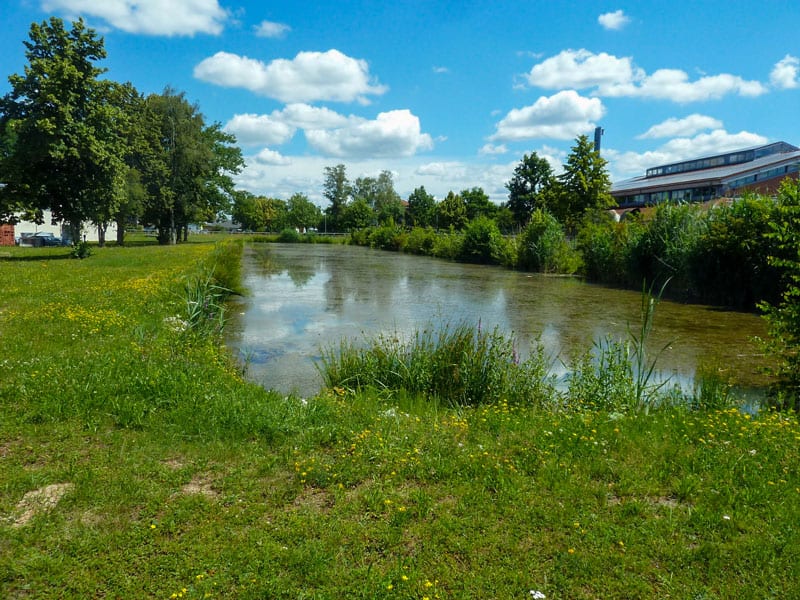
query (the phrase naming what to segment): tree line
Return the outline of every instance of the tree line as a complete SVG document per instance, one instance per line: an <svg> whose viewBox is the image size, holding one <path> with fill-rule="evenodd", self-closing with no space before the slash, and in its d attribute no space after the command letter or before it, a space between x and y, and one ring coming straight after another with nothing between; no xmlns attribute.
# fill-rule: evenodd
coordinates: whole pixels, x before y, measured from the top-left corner
<svg viewBox="0 0 800 600"><path fill-rule="evenodd" d="M190 103L182 93L168 87L160 94L141 95L130 82L122 84L100 77L107 71L96 64L107 56L103 39L80 19L68 27L56 17L30 27L29 40L24 42L27 61L23 74L10 75L11 91L0 99L0 222L16 222L18 216L41 223L45 209L51 211L53 221L66 222L73 242L79 241L83 222L95 224L103 245L108 224L117 223L117 243L123 243L126 225L139 220L157 227L159 243L170 244L187 237L189 223L215 219L219 215L229 212L234 189L232 176L240 171L244 163L233 136L223 132L219 123L208 124L196 104Z"/></svg>

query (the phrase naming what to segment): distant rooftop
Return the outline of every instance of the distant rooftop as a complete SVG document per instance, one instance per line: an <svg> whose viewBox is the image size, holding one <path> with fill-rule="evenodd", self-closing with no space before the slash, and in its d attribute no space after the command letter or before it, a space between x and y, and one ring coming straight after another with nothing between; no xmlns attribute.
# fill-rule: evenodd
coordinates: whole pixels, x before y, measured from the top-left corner
<svg viewBox="0 0 800 600"><path fill-rule="evenodd" d="M778 181L787 175L797 176L800 165L800 148L785 142L775 142L764 145L740 149L729 152L660 165L648 169L645 175L621 181L613 185L611 192L621 205L643 205L672 200L696 202L738 193L745 189L755 189L770 181Z"/></svg>

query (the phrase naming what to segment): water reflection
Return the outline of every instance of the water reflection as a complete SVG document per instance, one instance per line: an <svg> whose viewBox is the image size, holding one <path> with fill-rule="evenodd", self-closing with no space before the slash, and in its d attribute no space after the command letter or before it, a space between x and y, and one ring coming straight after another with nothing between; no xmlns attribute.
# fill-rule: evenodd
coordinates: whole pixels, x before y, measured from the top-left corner
<svg viewBox="0 0 800 600"><path fill-rule="evenodd" d="M315 393L322 383L315 368L321 349L345 339L370 337L381 332L409 333L432 324L463 321L515 333L523 356L538 338L550 356L565 360L589 348L593 341L608 336L625 337L628 325L638 327L641 294L585 284L574 278L541 276L491 267L459 264L356 247L278 244L253 246L245 255L245 283L250 292L230 330L229 344L248 360L250 375L267 387L306 395ZM700 364L718 365L728 370L739 384L746 386L760 383L759 367L762 361L751 337L764 334L764 324L757 316L698 306L661 302L657 311L651 346L656 349L672 342L658 364L663 371L691 380Z"/></svg>

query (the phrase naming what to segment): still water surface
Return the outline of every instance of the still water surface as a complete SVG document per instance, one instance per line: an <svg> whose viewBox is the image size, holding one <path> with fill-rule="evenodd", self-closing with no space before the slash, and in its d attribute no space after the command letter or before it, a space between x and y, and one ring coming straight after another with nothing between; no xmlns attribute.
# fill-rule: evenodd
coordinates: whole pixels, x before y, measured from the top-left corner
<svg viewBox="0 0 800 600"><path fill-rule="evenodd" d="M268 388L306 396L316 394L322 383L316 368L322 349L338 345L341 339L366 340L382 333L410 334L431 325L466 322L490 329L497 327L516 336L522 356L537 337L554 360L554 372L564 374L562 361L591 347L592 343L607 336L626 337L628 324L636 332L641 306L641 294L589 284L574 278L548 276L511 271L503 268L463 264L342 245L266 244L248 248L244 258L245 284L250 293L237 308L238 315L229 328L228 344L248 362L248 375ZM651 346L655 349L672 342L657 364L663 373L688 382L703 365L721 366L743 387L758 385L762 358L751 337L764 335L764 322L756 315L662 301L657 308Z"/></svg>

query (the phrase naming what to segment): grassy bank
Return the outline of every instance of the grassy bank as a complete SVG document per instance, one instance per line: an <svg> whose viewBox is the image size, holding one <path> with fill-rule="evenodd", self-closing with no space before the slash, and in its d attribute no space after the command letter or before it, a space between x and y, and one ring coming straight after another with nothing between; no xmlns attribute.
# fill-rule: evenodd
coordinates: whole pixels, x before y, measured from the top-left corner
<svg viewBox="0 0 800 600"><path fill-rule="evenodd" d="M0 597L23 598L532 598L536 591L548 598L788 598L800 595L796 572L800 559L800 427L794 415L769 412L752 417L733 409L691 411L685 407L662 408L648 413L501 400L458 408L398 390L349 392L338 386L311 398L283 398L246 382L224 352L214 327L217 288L235 288L237 245L191 244L173 247L100 248L86 261L68 260L64 249L12 249L0 262L4 290L0 303L0 411Z"/></svg>

